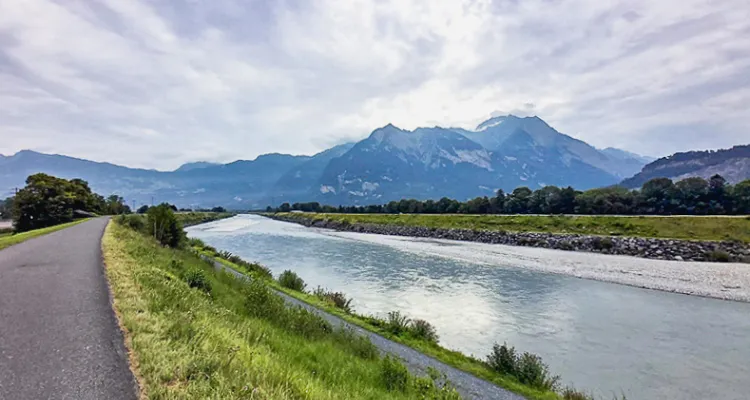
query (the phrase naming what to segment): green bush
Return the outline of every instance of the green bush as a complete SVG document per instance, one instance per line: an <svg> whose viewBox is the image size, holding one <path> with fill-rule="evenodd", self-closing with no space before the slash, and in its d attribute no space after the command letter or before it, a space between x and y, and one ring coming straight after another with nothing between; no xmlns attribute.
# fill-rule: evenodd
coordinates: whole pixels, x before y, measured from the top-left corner
<svg viewBox="0 0 750 400"><path fill-rule="evenodd" d="M174 248L179 247L185 236L183 229L170 206L165 203L152 207L147 211L147 232L163 245Z"/></svg>
<svg viewBox="0 0 750 400"><path fill-rule="evenodd" d="M130 228L137 232L145 232L145 223L144 218L140 215L128 215L124 214L116 217L116 222L122 225Z"/></svg>
<svg viewBox="0 0 750 400"><path fill-rule="evenodd" d="M386 329L391 333L395 335L399 335L409 330L410 322L409 318L403 315L398 311L393 311L388 313L388 316L386 322Z"/></svg>
<svg viewBox="0 0 750 400"><path fill-rule="evenodd" d="M561 395L564 400L595 400L594 396L587 394L570 387L566 387L566 388L562 390Z"/></svg>
<svg viewBox="0 0 750 400"><path fill-rule="evenodd" d="M407 389L409 381L409 373L407 369L399 360L392 356L388 355L381 361L381 377L386 388L390 391L396 391L405 392Z"/></svg>
<svg viewBox="0 0 750 400"><path fill-rule="evenodd" d="M427 321L419 319L412 321L412 322L409 328L411 334L416 338L424 340L428 342L437 343L439 339L436 329Z"/></svg>
<svg viewBox="0 0 750 400"><path fill-rule="evenodd" d="M549 372L548 367L539 356L528 353L524 353L520 356L517 355L514 347L510 347L505 344L501 346L495 344L490 355L487 358L487 364L490 368L498 373L515 377L519 382L532 387L544 390L557 390L559 383L559 376L552 376Z"/></svg>
<svg viewBox="0 0 750 400"><path fill-rule="evenodd" d="M305 281L294 272L290 270L286 270L281 273L278 279L278 283L283 287L300 292L304 292L306 287Z"/></svg>
<svg viewBox="0 0 750 400"><path fill-rule="evenodd" d="M340 292L333 292L322 288L319 286L313 291L313 295L326 302L342 310L347 313L353 313L354 311L351 305L353 299L348 299L344 293Z"/></svg>
<svg viewBox="0 0 750 400"><path fill-rule="evenodd" d="M509 347L505 343L501 346L494 343L492 351L488 356L487 362L491 369L502 374L514 376L516 375L516 364L517 356L514 347Z"/></svg>
<svg viewBox="0 0 750 400"><path fill-rule="evenodd" d="M183 278L191 288L196 288L203 291L207 293L211 293L211 284L208 278L203 270L198 268L192 268L184 272Z"/></svg>
<svg viewBox="0 0 750 400"><path fill-rule="evenodd" d="M597 237L592 240L592 242L593 248L597 250L609 250L613 248L614 247L614 243L611 238L607 237Z"/></svg>
<svg viewBox="0 0 750 400"><path fill-rule="evenodd" d="M266 284L258 280L251 280L245 288L246 300L245 298L247 312L252 316L264 318L271 320L276 319L285 312L285 306L283 300L276 294L271 291Z"/></svg>

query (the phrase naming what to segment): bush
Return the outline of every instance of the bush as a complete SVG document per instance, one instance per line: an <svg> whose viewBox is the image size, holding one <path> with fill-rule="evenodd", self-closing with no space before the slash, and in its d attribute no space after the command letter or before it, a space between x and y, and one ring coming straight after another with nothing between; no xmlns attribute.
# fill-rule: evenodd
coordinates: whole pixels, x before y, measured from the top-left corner
<svg viewBox="0 0 750 400"><path fill-rule="evenodd" d="M189 247L195 247L203 249L206 249L207 245L200 239L196 238L188 238L187 243Z"/></svg>
<svg viewBox="0 0 750 400"><path fill-rule="evenodd" d="M528 353L523 353L520 357L517 355L514 347L510 347L505 344L501 346L495 344L491 353L487 358L487 363L490 368L498 373L515 377L519 382L532 387L544 390L556 390L559 383L559 376L551 376L546 365L539 356Z"/></svg>
<svg viewBox="0 0 750 400"><path fill-rule="evenodd" d="M204 250L212 252L217 257L233 263L243 268L255 278L260 279L274 279L270 269L257 263L250 263L235 255L227 251L218 251L214 248L208 245L204 246Z"/></svg>
<svg viewBox="0 0 750 400"><path fill-rule="evenodd" d="M251 280L245 288L246 296L246 308L251 316L274 320L284 313L285 307L283 300L269 289L266 284L258 280Z"/></svg>
<svg viewBox="0 0 750 400"><path fill-rule="evenodd" d="M395 335L399 335L409 330L410 321L407 317L403 315L398 311L393 311L388 313L388 317L385 325L386 330Z"/></svg>
<svg viewBox="0 0 750 400"><path fill-rule="evenodd" d="M611 238L607 237L595 237L592 241L592 245L594 249L599 250L609 250L613 248L614 244Z"/></svg>
<svg viewBox="0 0 750 400"><path fill-rule="evenodd" d="M731 261L731 255L725 251L719 250L715 250L708 253L707 252L706 258L711 261L718 262L727 262Z"/></svg>
<svg viewBox="0 0 750 400"><path fill-rule="evenodd" d="M161 205L149 208L147 212L147 232L163 245L174 248L179 247L184 238L184 232L182 226L177 219L169 204L163 203Z"/></svg>
<svg viewBox="0 0 750 400"><path fill-rule="evenodd" d="M187 284L192 288L196 288L203 291L207 293L211 293L211 284L205 273L202 269L196 268L192 268L184 272L183 277Z"/></svg>
<svg viewBox="0 0 750 400"><path fill-rule="evenodd" d="M433 343L437 343L439 338L435 328L430 323L426 321L421 319L417 319L412 322L410 327L410 331L412 335L416 338L424 340Z"/></svg>
<svg viewBox="0 0 750 400"><path fill-rule="evenodd" d="M282 273L281 273L278 279L278 283L283 287L300 292L304 292L306 285L303 279L294 272L290 270L286 270Z"/></svg>
<svg viewBox="0 0 750 400"><path fill-rule="evenodd" d="M335 292L329 291L318 286L313 292L313 295L326 302L342 310L347 313L351 313L354 311L351 305L352 299L348 299L344 293L340 292Z"/></svg>
<svg viewBox="0 0 750 400"><path fill-rule="evenodd" d="M408 386L409 380L409 374L407 369L399 360L392 356L388 355L381 361L381 376L385 387L390 391L396 391L405 392Z"/></svg>
<svg viewBox="0 0 750 400"><path fill-rule="evenodd" d="M595 400L594 396L581 392L575 389L570 387L566 387L561 393L563 400Z"/></svg>
<svg viewBox="0 0 750 400"><path fill-rule="evenodd" d="M514 347L509 347L505 343L501 346L494 343L492 353L487 358L487 362L491 369L502 374L516 376L516 363L517 357Z"/></svg>
<svg viewBox="0 0 750 400"><path fill-rule="evenodd" d="M145 232L145 222L142 216L138 215L123 215L125 214L117 216L115 221L121 225L128 227L133 230L137 232Z"/></svg>

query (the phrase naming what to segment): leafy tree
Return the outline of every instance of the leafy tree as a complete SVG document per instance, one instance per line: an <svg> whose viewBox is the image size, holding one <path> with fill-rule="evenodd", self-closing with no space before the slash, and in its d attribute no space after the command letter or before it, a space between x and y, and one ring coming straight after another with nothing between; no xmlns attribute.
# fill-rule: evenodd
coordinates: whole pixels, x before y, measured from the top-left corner
<svg viewBox="0 0 750 400"><path fill-rule="evenodd" d="M667 178L656 178L650 180L644 184L641 191L640 204L640 212L647 214L671 214L673 208L673 202L675 191L673 181Z"/></svg>
<svg viewBox="0 0 750 400"><path fill-rule="evenodd" d="M217 213L225 213L226 211L227 210L223 207L219 206L211 208L211 211Z"/></svg>
<svg viewBox="0 0 750 400"><path fill-rule="evenodd" d="M291 207L289 203L284 203L279 207L279 211L282 212L287 212L291 211Z"/></svg>
<svg viewBox="0 0 750 400"><path fill-rule="evenodd" d="M149 210L149 206L147 205L142 205L137 211L138 214L145 214Z"/></svg>
<svg viewBox="0 0 750 400"><path fill-rule="evenodd" d="M10 197L6 199L1 201L0 202L0 219L9 219L12 217L13 201L13 197Z"/></svg>
<svg viewBox="0 0 750 400"><path fill-rule="evenodd" d="M147 212L147 228L150 235L151 235L163 245L174 248L178 247L184 238L184 234L183 227L177 219L170 205L165 202L157 206L149 208Z"/></svg>
<svg viewBox="0 0 750 400"><path fill-rule="evenodd" d="M738 214L750 214L750 179L739 183L735 185L732 192L732 196L734 208L734 212Z"/></svg>
<svg viewBox="0 0 750 400"><path fill-rule="evenodd" d="M80 180L71 181L40 173L27 177L26 186L16 194L13 204L13 217L15 229L20 232L36 229L72 221L74 216L73 211L79 207L84 211L95 212L100 211L95 208L96 199L85 182Z"/></svg>
<svg viewBox="0 0 750 400"><path fill-rule="evenodd" d="M513 214L524 214L529 213L529 205L532 193L534 193L527 187L519 187L514 190L506 199L506 212Z"/></svg>

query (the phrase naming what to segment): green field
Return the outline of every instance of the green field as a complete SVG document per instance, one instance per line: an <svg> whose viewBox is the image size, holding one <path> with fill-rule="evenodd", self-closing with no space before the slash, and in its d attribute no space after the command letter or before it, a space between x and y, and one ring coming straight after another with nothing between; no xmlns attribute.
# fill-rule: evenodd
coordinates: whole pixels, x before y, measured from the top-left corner
<svg viewBox="0 0 750 400"><path fill-rule="evenodd" d="M153 240L113 221L108 226L103 239L103 253L118 318L126 334L126 344L130 350L131 362L142 390L142 398L161 399L408 399L457 399L457 393L426 377L419 378L407 373L402 364L389 358L381 358L372 343L352 333L329 325L318 316L298 308L287 308L260 278L249 282L237 279L227 273L217 273L213 267L190 251L162 247Z"/></svg>
<svg viewBox="0 0 750 400"><path fill-rule="evenodd" d="M88 220L89 219L83 219L46 228L44 228L16 234L12 234L8 232L0 233L0 250L33 238L73 226Z"/></svg>
<svg viewBox="0 0 750 400"><path fill-rule="evenodd" d="M384 224L425 227L518 232L535 232L622 236L696 240L737 240L750 243L750 216L732 217L694 217L682 216L666 217L638 216L634 217L616 216L540 216L508 215L386 214L333 214L297 213L282 215L356 223Z"/></svg>

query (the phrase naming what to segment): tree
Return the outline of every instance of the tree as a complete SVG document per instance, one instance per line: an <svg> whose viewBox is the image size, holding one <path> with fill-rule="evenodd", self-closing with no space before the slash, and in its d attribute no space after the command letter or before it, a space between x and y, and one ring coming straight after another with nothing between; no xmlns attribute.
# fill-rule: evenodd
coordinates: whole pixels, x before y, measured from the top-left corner
<svg viewBox="0 0 750 400"><path fill-rule="evenodd" d="M184 237L183 227L177 219L170 205L165 202L157 206L149 208L147 212L147 227L150 235L152 236L163 245L175 248L179 246Z"/></svg>
<svg viewBox="0 0 750 400"><path fill-rule="evenodd" d="M650 180L643 185L639 202L640 208L640 212L647 214L671 214L674 207L673 201L674 199L674 185L671 179L665 178L656 178Z"/></svg>
<svg viewBox="0 0 750 400"><path fill-rule="evenodd" d="M222 207L218 206L212 208L211 211L217 213L225 213L226 211L226 209Z"/></svg>
<svg viewBox="0 0 750 400"><path fill-rule="evenodd" d="M10 197L6 199L1 201L0 202L0 219L9 219L12 217L13 201L14 197Z"/></svg>
<svg viewBox="0 0 750 400"><path fill-rule="evenodd" d="M750 179L739 183L735 185L732 191L732 196L734 208L734 212L737 214L750 214Z"/></svg>
<svg viewBox="0 0 750 400"><path fill-rule="evenodd" d="M281 204L280 208L279 206L279 211L282 212L290 212L291 210L291 208L290 204L285 202L286 203Z"/></svg>
<svg viewBox="0 0 750 400"><path fill-rule="evenodd" d="M21 232L36 229L72 221L74 216L73 212L75 204L86 204L88 200L80 198L83 194L79 185L73 184L67 180L40 173L28 177L26 181L26 187L18 191L13 202L13 217L15 230Z"/></svg>
<svg viewBox="0 0 750 400"><path fill-rule="evenodd" d="M149 206L147 205L142 205L137 211L138 214L145 214L149 210Z"/></svg>
<svg viewBox="0 0 750 400"><path fill-rule="evenodd" d="M524 214L529 213L529 204L531 196L533 192L527 187L519 187L514 190L506 199L506 212L514 214Z"/></svg>
<svg viewBox="0 0 750 400"><path fill-rule="evenodd" d="M675 184L675 198L677 202L675 211L680 214L705 214L709 208L709 184L705 179L698 177L691 177L680 181Z"/></svg>
<svg viewBox="0 0 750 400"><path fill-rule="evenodd" d="M491 199L491 213L503 213L505 208L506 196L505 192L501 189L497 189L496 196Z"/></svg>
<svg viewBox="0 0 750 400"><path fill-rule="evenodd" d="M107 197L104 209L101 211L105 214L110 215L129 214L131 211L129 207L125 203L124 198L114 194Z"/></svg>

